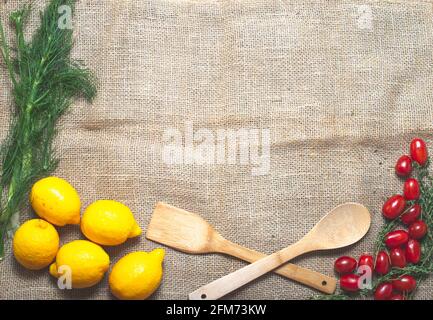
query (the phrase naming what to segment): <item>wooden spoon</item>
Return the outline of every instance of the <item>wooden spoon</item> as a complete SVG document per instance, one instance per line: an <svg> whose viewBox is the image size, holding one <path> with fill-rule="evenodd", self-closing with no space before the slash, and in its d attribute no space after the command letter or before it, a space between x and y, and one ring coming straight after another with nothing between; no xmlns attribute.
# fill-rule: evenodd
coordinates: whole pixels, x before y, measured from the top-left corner
<svg viewBox="0 0 433 320"><path fill-rule="evenodd" d="M358 241L366 234L369 229L371 220L368 209L360 204L354 203L347 203L336 207L318 222L301 240L294 244L273 254L212 282L200 288L189 295L189 299L194 300L211 300L220 298L274 269L294 258L302 254L318 250L324 250L340 248L353 244Z"/></svg>
<svg viewBox="0 0 433 320"><path fill-rule="evenodd" d="M151 240L174 248L183 252L195 254L216 252L230 255L251 263L256 261L266 256L266 255L231 242L222 237L210 224L198 215L169 205L161 202L158 202L155 208L151 220L147 229L146 238ZM336 288L336 279L308 269L302 268L292 264L287 264L275 270L275 272L283 276L329 294L333 293Z"/></svg>

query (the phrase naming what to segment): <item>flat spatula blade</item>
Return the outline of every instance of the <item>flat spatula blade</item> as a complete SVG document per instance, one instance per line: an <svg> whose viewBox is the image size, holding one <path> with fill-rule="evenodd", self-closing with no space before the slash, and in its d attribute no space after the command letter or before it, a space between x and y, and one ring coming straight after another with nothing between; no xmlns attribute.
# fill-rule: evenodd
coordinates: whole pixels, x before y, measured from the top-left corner
<svg viewBox="0 0 433 320"><path fill-rule="evenodd" d="M209 242L214 232L213 228L201 217L193 213L169 205L162 202L158 202L153 212L151 220L147 230L146 237L148 239L168 246L187 253L205 253L209 252Z"/></svg>

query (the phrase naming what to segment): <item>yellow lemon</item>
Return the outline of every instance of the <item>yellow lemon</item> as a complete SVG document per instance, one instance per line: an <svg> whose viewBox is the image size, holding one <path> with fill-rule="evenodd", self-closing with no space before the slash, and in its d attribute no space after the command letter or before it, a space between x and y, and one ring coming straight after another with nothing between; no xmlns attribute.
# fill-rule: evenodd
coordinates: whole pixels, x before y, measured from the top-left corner
<svg viewBox="0 0 433 320"><path fill-rule="evenodd" d="M65 180L57 177L48 177L37 181L33 186L30 195L30 203L35 212L42 218L58 226L63 226L67 224L80 224L80 207L81 205L79 196L76 190Z"/></svg>
<svg viewBox="0 0 433 320"><path fill-rule="evenodd" d="M154 293L161 283L163 271L162 268L162 263L165 253L163 249L156 249L149 253L145 252L136 252L128 254L119 260L113 267L109 277L109 283L111 291L118 299L127 300L142 300L147 298Z"/></svg>
<svg viewBox="0 0 433 320"><path fill-rule="evenodd" d="M96 284L101 280L108 269L110 263L108 254L98 245L86 240L76 240L62 246L58 252L56 257L56 261L51 265L49 270L51 275L58 278L61 276L65 278L69 276L73 288L83 288L90 287Z"/></svg>
<svg viewBox="0 0 433 320"><path fill-rule="evenodd" d="M16 260L25 267L32 270L38 270L46 267L55 259L59 246L59 235L55 228L49 223L40 219L33 219L26 222L19 227L15 233L13 240L13 250Z"/></svg>
<svg viewBox="0 0 433 320"><path fill-rule="evenodd" d="M96 243L103 245L111 246L118 245L124 242L129 238L135 237L141 234L141 230L136 222L130 209L122 203L111 200L98 200L87 207L83 215L81 223L81 230L86 237Z"/></svg>

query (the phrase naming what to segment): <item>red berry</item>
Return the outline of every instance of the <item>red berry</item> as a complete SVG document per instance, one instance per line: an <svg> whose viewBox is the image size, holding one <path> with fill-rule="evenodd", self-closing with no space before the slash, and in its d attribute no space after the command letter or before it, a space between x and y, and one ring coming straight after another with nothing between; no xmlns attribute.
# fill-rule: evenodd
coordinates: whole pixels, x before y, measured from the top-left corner
<svg viewBox="0 0 433 320"><path fill-rule="evenodd" d="M404 268L405 267L407 263L406 262L405 251L402 249L397 247L390 250L390 257L391 263L393 267L402 268Z"/></svg>
<svg viewBox="0 0 433 320"><path fill-rule="evenodd" d="M334 268L336 272L340 274L353 273L355 270L357 265L357 261L353 258L348 256L342 256L337 259L334 264Z"/></svg>
<svg viewBox="0 0 433 320"><path fill-rule="evenodd" d="M375 268L375 272L380 275L384 275L388 273L390 269L390 260L388 255L385 251L381 251L377 254Z"/></svg>
<svg viewBox="0 0 433 320"><path fill-rule="evenodd" d="M395 166L395 170L396 174L402 177L404 177L409 176L412 170L412 161L410 157L406 155L403 155L398 159L396 164Z"/></svg>
<svg viewBox="0 0 433 320"><path fill-rule="evenodd" d="M420 239L424 237L427 232L428 228L425 222L421 220L414 222L409 226L409 236L414 239Z"/></svg>
<svg viewBox="0 0 433 320"><path fill-rule="evenodd" d="M358 263L358 268L361 266L366 266L370 267L370 270L373 271L374 269L374 260L373 256L372 256L368 254L364 254L360 256Z"/></svg>
<svg viewBox="0 0 433 320"><path fill-rule="evenodd" d="M405 300L405 297L403 295L399 294L394 294L396 295L392 295L388 300Z"/></svg>
<svg viewBox="0 0 433 320"><path fill-rule="evenodd" d="M382 210L383 215L387 218L390 219L394 219L399 216L400 216L403 211L404 211L406 204L406 202L403 196L399 195L395 195L391 197L384 203Z"/></svg>
<svg viewBox="0 0 433 320"><path fill-rule="evenodd" d="M415 200L419 199L420 195L420 189L419 184L417 180L413 178L410 178L405 181L403 188L404 198L405 196L406 200Z"/></svg>
<svg viewBox="0 0 433 320"><path fill-rule="evenodd" d="M428 153L427 149L426 144L423 140L419 138L414 138L416 139L413 139L410 145L410 154L412 159L422 166L427 162L428 158Z"/></svg>
<svg viewBox="0 0 433 320"><path fill-rule="evenodd" d="M408 225L417 220L421 213L421 207L419 204L415 204L412 206L407 210L405 212L401 217L401 221L405 224Z"/></svg>
<svg viewBox="0 0 433 320"><path fill-rule="evenodd" d="M399 278L392 281L393 288L398 291L403 292L409 292L413 291L416 287L416 282L415 278L409 275L404 275Z"/></svg>
<svg viewBox="0 0 433 320"><path fill-rule="evenodd" d="M392 295L393 290L393 286L392 284L388 282L385 282L378 285L374 293L374 299L377 300L388 300Z"/></svg>
<svg viewBox="0 0 433 320"><path fill-rule="evenodd" d="M421 248L420 244L417 240L411 239L410 239L407 244L406 249L406 258L407 262L411 263L416 264L420 261L421 255Z"/></svg>
<svg viewBox="0 0 433 320"><path fill-rule="evenodd" d="M358 275L354 274L344 274L346 275L342 275L340 279L340 288L346 291L353 292L355 292L359 290L358 283L360 277Z"/></svg>
<svg viewBox="0 0 433 320"><path fill-rule="evenodd" d="M408 233L404 230L395 230L390 232L385 236L384 243L390 248L394 248L403 245L407 243L409 239L409 237Z"/></svg>

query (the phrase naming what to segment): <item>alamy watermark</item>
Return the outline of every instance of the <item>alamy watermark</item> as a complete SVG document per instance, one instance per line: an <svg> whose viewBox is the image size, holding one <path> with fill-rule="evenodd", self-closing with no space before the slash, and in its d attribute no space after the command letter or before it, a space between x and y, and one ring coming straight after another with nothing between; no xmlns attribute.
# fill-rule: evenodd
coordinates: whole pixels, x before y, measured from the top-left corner
<svg viewBox="0 0 433 320"><path fill-rule="evenodd" d="M63 290L68 289L66 290L72 289L72 270L70 266L68 265L62 265L57 268L57 273L59 276L57 282L58 288Z"/></svg>
<svg viewBox="0 0 433 320"><path fill-rule="evenodd" d="M357 272L360 276L358 280L358 287L360 290L367 289L372 289L372 277L373 271L370 266L364 265L362 265L358 267Z"/></svg>
<svg viewBox="0 0 433 320"><path fill-rule="evenodd" d="M58 12L60 16L58 20L58 28L62 30L67 29L71 30L73 28L72 19L72 9L70 6L66 5L62 5L58 7Z"/></svg>
<svg viewBox="0 0 433 320"><path fill-rule="evenodd" d="M361 5L357 5L357 14L358 15L357 20L357 27L360 29L368 30L372 30L373 28L373 11L371 6L366 4L364 5L365 4Z"/></svg>
<svg viewBox="0 0 433 320"><path fill-rule="evenodd" d="M162 159L165 164L170 165L187 165L191 164L200 165L234 165L251 166L251 174L257 176L269 174L270 168L270 129L249 128L231 129L218 129L214 130L203 128L194 129L193 123L189 121L185 123L184 131L174 128L170 128L164 131L162 139L164 143L162 153Z"/></svg>

